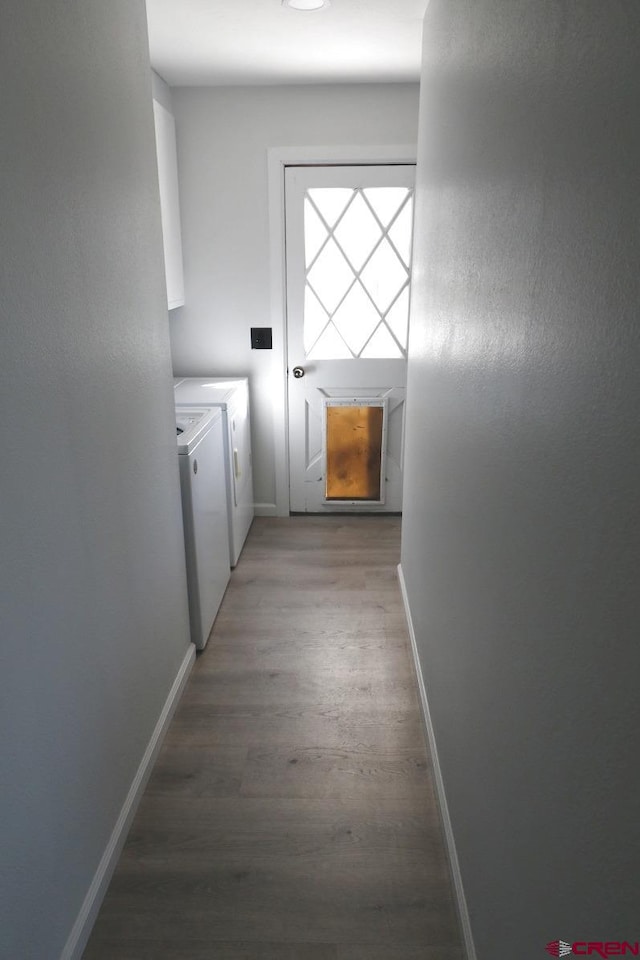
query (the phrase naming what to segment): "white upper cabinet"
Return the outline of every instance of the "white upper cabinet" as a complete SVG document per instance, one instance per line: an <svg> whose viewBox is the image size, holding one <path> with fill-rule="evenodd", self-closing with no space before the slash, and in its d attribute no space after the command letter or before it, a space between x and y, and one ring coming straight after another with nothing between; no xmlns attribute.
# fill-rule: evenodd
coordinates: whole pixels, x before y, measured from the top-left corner
<svg viewBox="0 0 640 960"><path fill-rule="evenodd" d="M175 122L171 113L154 98L153 103L156 139L165 266L168 308L172 309L184 304L184 283L178 182Z"/></svg>

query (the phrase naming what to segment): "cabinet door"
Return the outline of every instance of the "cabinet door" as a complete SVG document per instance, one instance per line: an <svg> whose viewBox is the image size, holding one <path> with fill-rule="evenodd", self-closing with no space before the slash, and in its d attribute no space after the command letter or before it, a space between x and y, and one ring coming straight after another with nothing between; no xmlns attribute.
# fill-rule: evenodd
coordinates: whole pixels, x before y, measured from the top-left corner
<svg viewBox="0 0 640 960"><path fill-rule="evenodd" d="M175 123L173 115L154 99L153 104L154 112L162 224L168 308L172 309L184 304L184 288L181 233L178 183Z"/></svg>

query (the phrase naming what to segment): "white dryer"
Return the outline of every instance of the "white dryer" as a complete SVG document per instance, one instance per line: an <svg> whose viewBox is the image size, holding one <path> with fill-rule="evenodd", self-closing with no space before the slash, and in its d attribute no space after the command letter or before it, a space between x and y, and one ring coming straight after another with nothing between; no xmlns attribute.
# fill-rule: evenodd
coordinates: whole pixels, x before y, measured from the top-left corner
<svg viewBox="0 0 640 960"><path fill-rule="evenodd" d="M225 452L230 558L232 568L236 565L254 516L248 378L237 378L212 377L208 378L175 378L174 383L175 401L177 410L184 405L219 408L222 412L225 443Z"/></svg>
<svg viewBox="0 0 640 960"><path fill-rule="evenodd" d="M176 421L185 545L191 636L197 649L204 649L230 577L230 564L228 539L223 427L221 410L209 407L182 407L176 410Z"/></svg>

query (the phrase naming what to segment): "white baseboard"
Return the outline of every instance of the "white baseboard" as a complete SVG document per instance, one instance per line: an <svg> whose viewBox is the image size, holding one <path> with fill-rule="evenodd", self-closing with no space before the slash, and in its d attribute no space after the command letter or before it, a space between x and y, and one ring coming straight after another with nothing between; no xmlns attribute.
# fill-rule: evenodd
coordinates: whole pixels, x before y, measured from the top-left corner
<svg viewBox="0 0 640 960"><path fill-rule="evenodd" d="M469 915L460 870L454 836L449 813L432 722L426 693L408 598L402 567L398 565L398 576L410 639L419 690L422 712L431 754L436 791L438 799L454 886L459 916L468 960L478 960L473 939Z"/></svg>
<svg viewBox="0 0 640 960"><path fill-rule="evenodd" d="M149 777L170 721L177 706L195 659L195 646L190 644L166 700L107 845L61 956L60 960L80 960L125 841L136 810Z"/></svg>
<svg viewBox="0 0 640 960"><path fill-rule="evenodd" d="M276 504L270 503L256 503L254 506L254 512L256 517L276 517L278 514Z"/></svg>

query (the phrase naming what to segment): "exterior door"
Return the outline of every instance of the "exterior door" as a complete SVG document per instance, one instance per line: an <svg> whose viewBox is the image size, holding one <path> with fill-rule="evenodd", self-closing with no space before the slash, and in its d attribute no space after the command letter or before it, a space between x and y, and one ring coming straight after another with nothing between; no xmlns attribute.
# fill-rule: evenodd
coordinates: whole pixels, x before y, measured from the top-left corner
<svg viewBox="0 0 640 960"><path fill-rule="evenodd" d="M285 207L287 306L290 493L290 511L316 513L361 510L367 512L399 512L402 507L403 447L413 208L414 165L305 166L285 168Z"/></svg>

